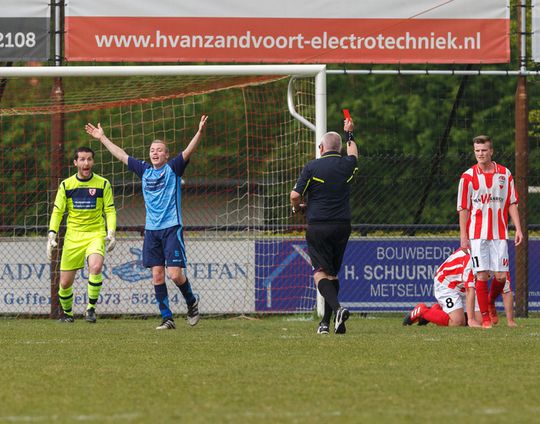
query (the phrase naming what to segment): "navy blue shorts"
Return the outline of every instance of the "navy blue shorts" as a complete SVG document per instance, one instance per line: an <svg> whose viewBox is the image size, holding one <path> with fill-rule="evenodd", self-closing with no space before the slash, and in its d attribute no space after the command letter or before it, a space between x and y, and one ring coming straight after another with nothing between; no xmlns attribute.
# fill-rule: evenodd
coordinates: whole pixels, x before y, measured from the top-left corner
<svg viewBox="0 0 540 424"><path fill-rule="evenodd" d="M183 228L179 225L162 230L145 230L143 249L143 266L149 268L156 266L178 267L185 268L187 260L185 252L185 247L183 235Z"/></svg>

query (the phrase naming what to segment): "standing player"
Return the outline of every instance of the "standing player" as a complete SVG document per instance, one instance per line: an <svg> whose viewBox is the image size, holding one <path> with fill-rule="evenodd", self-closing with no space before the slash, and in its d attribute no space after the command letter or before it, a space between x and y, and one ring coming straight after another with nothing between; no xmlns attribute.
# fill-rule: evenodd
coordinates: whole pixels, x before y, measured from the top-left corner
<svg viewBox="0 0 540 424"><path fill-rule="evenodd" d="M411 325L417 322L423 323L430 322L440 326L463 326L467 325L467 320L465 315L466 301L466 288L475 281L472 271L470 255L465 250L460 248L451 254L439 267L434 278L434 295L438 302L430 308L423 303L416 305L414 309L406 315L403 321L403 325Z"/></svg>
<svg viewBox="0 0 540 424"><path fill-rule="evenodd" d="M187 320L190 325L196 325L200 317L198 307L199 301L198 296L194 295L189 281L183 271L187 263L183 234L183 224L181 214L181 178L192 154L200 142L208 117L204 114L200 120L198 130L184 151L169 161L169 150L164 141L154 140L149 149L150 163L133 158L106 137L100 124L96 127L88 123L85 128L88 134L97 139L118 159L141 178L146 211L146 218L143 248L143 265L151 269L156 298L163 322L155 329L163 330L176 328L169 302L167 287L165 283L165 267L167 267L168 275L180 290L187 304Z"/></svg>
<svg viewBox="0 0 540 424"><path fill-rule="evenodd" d="M507 324L510 327L517 327L517 324L514 320L514 300L511 285L510 273L507 271L505 284L501 287L497 280L493 278L490 288L489 297L489 312L493 324L498 324L499 320L495 303L499 295L502 295L502 298L505 312Z"/></svg>
<svg viewBox="0 0 540 424"><path fill-rule="evenodd" d="M506 273L506 280L505 284L502 288L502 290L497 291L493 289L494 285L494 280L491 284L489 296L489 311L492 323L494 325L498 324L499 320L495 304L497 297L502 294L502 299L508 327L516 327L518 326L514 319L514 300L511 285L510 273ZM473 306L476 314L475 319L480 323L482 320L480 312L477 302L472 301L471 305ZM474 299L474 286L473 288L472 298Z"/></svg>
<svg viewBox="0 0 540 424"><path fill-rule="evenodd" d="M51 217L48 236L47 253L48 259L52 260L52 249L57 246L56 237L65 211L67 210L67 229L61 256L59 298L63 313L60 321L68 323L74 322L72 306L73 302L73 284L77 270L83 268L85 259L87 259L89 271L88 292L88 303L86 313L86 321L92 323L96 322L95 308L103 282L102 271L106 241L108 253L115 247L116 213L111 185L108 180L92 172L94 161L94 151L87 147L81 147L76 150L73 163L77 168L77 173L61 182L57 192ZM105 221L105 215L108 232L105 231Z"/></svg>
<svg viewBox="0 0 540 424"><path fill-rule="evenodd" d="M516 327L518 326L514 319L514 298L513 293L511 288L511 284L509 274L507 274L507 280L502 292L502 297L505 314L508 327ZM498 317L495 305L496 296L495 298L490 299L490 314L491 318L494 323L498 323Z"/></svg>
<svg viewBox="0 0 540 424"><path fill-rule="evenodd" d="M482 317L482 327L491 329L492 323L489 313L488 282L490 272L494 272L494 283L504 287L506 274L509 269L508 248L507 244L508 232L508 214L516 227L515 238L515 246L519 245L523 239L517 206L518 198L512 175L508 169L492 161L493 149L491 140L488 136L482 135L473 138L473 146L477 164L472 167L462 174L459 185L457 204L459 216L461 248L470 249L473 268L477 277L476 286L476 293Z"/></svg>
<svg viewBox="0 0 540 424"><path fill-rule="evenodd" d="M349 317L349 311L338 302L339 284L338 275L351 231L351 217L349 201L350 184L357 169L358 150L352 133L354 126L351 118L347 117L344 122L347 141L347 156L341 156L342 138L337 132L329 132L323 135L320 144L321 157L306 164L296 184L290 194L290 200L293 212L307 210L307 223L306 238L309 254L314 271L314 280L319 292L325 300L325 311L318 329L318 334L328 334L332 311L335 312L334 332L341 335L346 332L345 322ZM307 207L302 201L307 199Z"/></svg>

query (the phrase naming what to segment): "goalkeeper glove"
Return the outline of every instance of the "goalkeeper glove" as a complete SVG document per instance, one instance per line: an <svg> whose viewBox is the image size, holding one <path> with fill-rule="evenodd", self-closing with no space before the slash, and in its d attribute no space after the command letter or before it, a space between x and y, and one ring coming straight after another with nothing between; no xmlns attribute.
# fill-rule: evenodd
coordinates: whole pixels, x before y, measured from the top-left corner
<svg viewBox="0 0 540 424"><path fill-rule="evenodd" d="M107 236L105 237L106 245L106 250L107 252L111 252L114 248L116 244L115 230L108 230Z"/></svg>
<svg viewBox="0 0 540 424"><path fill-rule="evenodd" d="M49 231L48 235L47 246L47 257L49 261L52 260L52 254L53 248L57 247L56 237L56 233L53 231Z"/></svg>

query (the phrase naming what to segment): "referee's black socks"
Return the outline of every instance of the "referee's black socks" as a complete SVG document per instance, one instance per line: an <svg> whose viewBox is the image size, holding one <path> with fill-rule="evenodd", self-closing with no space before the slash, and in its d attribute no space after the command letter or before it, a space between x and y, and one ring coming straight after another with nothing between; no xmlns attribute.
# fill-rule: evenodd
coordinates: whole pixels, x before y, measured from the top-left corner
<svg viewBox="0 0 540 424"><path fill-rule="evenodd" d="M333 281L325 278L322 278L318 283L317 287L319 292L334 311L338 310L340 306L338 299L338 291ZM339 282L337 286L339 288Z"/></svg>
<svg viewBox="0 0 540 424"><path fill-rule="evenodd" d="M321 321L322 322L329 324L333 311L331 307L325 299L324 304L324 312Z"/></svg>

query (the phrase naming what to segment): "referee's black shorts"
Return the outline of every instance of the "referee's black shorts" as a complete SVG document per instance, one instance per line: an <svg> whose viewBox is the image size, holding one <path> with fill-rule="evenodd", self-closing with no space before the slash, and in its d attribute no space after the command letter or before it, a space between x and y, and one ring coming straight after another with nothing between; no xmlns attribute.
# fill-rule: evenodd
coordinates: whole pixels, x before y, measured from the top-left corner
<svg viewBox="0 0 540 424"><path fill-rule="evenodd" d="M342 264L343 258L347 243L351 233L351 227L350 223L315 223L313 224L308 224L306 232L306 238L308 249L308 253L315 271L322 270L328 274L333 276L337 276Z"/></svg>

